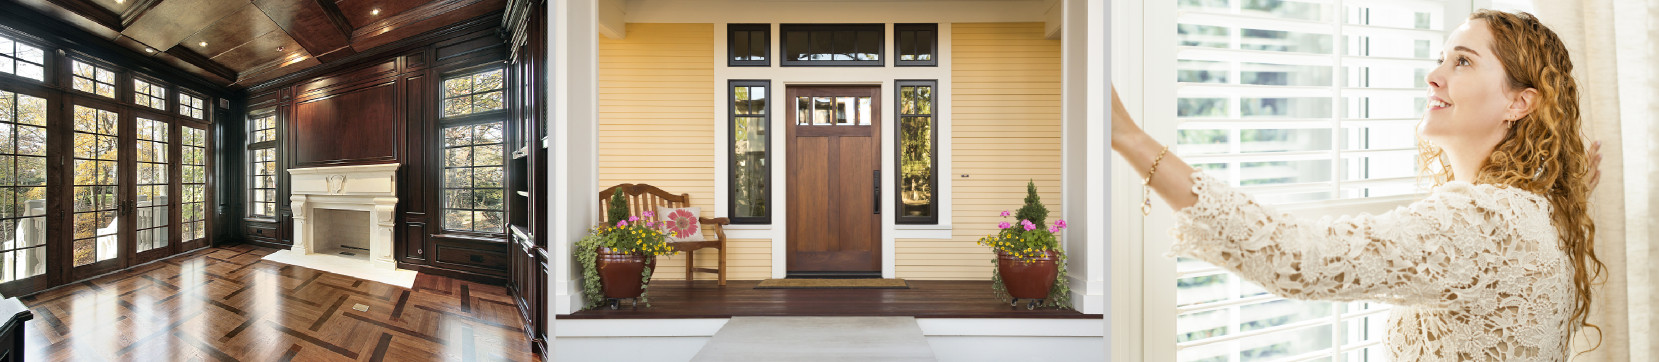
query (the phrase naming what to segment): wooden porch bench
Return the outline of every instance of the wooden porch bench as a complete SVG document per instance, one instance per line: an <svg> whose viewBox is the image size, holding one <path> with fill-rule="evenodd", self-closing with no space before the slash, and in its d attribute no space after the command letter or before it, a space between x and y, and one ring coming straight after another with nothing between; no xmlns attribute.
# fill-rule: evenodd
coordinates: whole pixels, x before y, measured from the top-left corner
<svg viewBox="0 0 1659 362"><path fill-rule="evenodd" d="M705 226L699 229L712 229L715 238L698 242L669 242L675 250L685 252L686 258L686 281L693 281L693 272L716 273L719 286L726 286L726 237L722 228L730 223L728 218L707 218L698 216L699 224ZM603 190L598 193L600 204L600 215L608 215L609 202L614 193L622 192L628 200L629 214L652 222L660 222L659 215L648 218L642 216L644 211L657 212L658 207L681 208L690 206L689 194L674 195L648 184L621 184ZM692 251L713 248L718 250L718 268L694 268L695 259Z"/></svg>

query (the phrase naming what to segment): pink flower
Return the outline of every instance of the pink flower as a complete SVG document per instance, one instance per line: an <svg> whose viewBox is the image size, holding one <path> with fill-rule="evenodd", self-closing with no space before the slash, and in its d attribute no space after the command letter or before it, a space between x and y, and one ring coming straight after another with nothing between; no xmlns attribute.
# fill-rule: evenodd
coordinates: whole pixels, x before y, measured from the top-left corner
<svg viewBox="0 0 1659 362"><path fill-rule="evenodd" d="M656 222L652 221L654 222L649 222L645 225L648 227L654 228L656 226Z"/></svg>
<svg viewBox="0 0 1659 362"><path fill-rule="evenodd" d="M1035 225L1029 222L1026 222L1022 225L1024 225L1024 230L1029 231L1036 229Z"/></svg>
<svg viewBox="0 0 1659 362"><path fill-rule="evenodd" d="M628 221L633 222L635 222L639 220L639 217L635 216L630 216L628 219Z"/></svg>
<svg viewBox="0 0 1659 362"><path fill-rule="evenodd" d="M1058 223L1057 225L1053 225L1049 227L1048 231L1051 233L1056 233L1061 229L1058 227Z"/></svg>
<svg viewBox="0 0 1659 362"><path fill-rule="evenodd" d="M617 226L618 227L626 227L629 225L627 221L618 221Z"/></svg>
<svg viewBox="0 0 1659 362"><path fill-rule="evenodd" d="M1004 217L1008 217L1012 214L1010 212L1005 210L1000 213L1000 216Z"/></svg>
<svg viewBox="0 0 1659 362"><path fill-rule="evenodd" d="M998 225L999 229L1006 229L1011 227L1012 226L1009 222L1003 221L1005 222L1002 222Z"/></svg>
<svg viewBox="0 0 1659 362"><path fill-rule="evenodd" d="M1061 229L1067 228L1067 224L1065 220L1061 219L1060 219L1056 222L1055 226L1056 226Z"/></svg>
<svg viewBox="0 0 1659 362"><path fill-rule="evenodd" d="M644 218L650 218L656 215L655 214L655 213L651 211L645 211L641 213Z"/></svg>

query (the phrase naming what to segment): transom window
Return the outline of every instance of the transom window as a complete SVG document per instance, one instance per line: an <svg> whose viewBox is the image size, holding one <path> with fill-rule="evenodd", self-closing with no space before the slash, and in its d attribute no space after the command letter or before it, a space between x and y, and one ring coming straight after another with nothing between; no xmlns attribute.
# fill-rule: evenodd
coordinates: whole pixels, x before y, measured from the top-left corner
<svg viewBox="0 0 1659 362"><path fill-rule="evenodd" d="M206 130L182 126L181 169L182 197L180 206L181 222L181 238L185 241L192 241L205 238L207 234L206 211L206 179L207 139Z"/></svg>
<svg viewBox="0 0 1659 362"><path fill-rule="evenodd" d="M729 24L728 28L729 36L728 40L729 60L728 64L732 66L769 66L770 42L770 24Z"/></svg>
<svg viewBox="0 0 1659 362"><path fill-rule="evenodd" d="M275 129L275 115L273 113L255 117L251 123L251 132L250 143L256 143L276 140Z"/></svg>
<svg viewBox="0 0 1659 362"><path fill-rule="evenodd" d="M871 97L847 97L796 97L797 121L798 125L825 126L867 126L871 124Z"/></svg>
<svg viewBox="0 0 1659 362"><path fill-rule="evenodd" d="M783 34L781 46L783 56L781 62L783 66L883 66L884 24L782 24L779 31Z"/></svg>
<svg viewBox="0 0 1659 362"><path fill-rule="evenodd" d="M933 66L937 65L938 24L894 24L896 61L895 66Z"/></svg>
<svg viewBox="0 0 1659 362"><path fill-rule="evenodd" d="M897 181L898 199L896 224L936 224L938 220L936 192L937 188L937 142L934 111L936 81L898 81L898 114L898 166L900 170Z"/></svg>
<svg viewBox="0 0 1659 362"><path fill-rule="evenodd" d="M205 99L197 97L181 91L179 95L179 107L178 111L180 115L196 119L204 119L205 115Z"/></svg>
<svg viewBox="0 0 1659 362"><path fill-rule="evenodd" d="M92 65L75 59L72 63L72 88L76 90L110 98L115 98L115 73L110 70Z"/></svg>
<svg viewBox="0 0 1659 362"><path fill-rule="evenodd" d="M7 177L0 177L0 209L11 210L0 215L0 251L0 283L44 274L46 265L45 243L48 229L45 221L47 176L46 148L47 142L47 103L45 99L22 94L0 91L0 131L0 166Z"/></svg>
<svg viewBox="0 0 1659 362"><path fill-rule="evenodd" d="M8 37L0 36L0 72L40 81L44 80L45 50L20 42Z"/></svg>
<svg viewBox="0 0 1659 362"><path fill-rule="evenodd" d="M503 193L504 195L505 164L503 156L504 137L503 122L487 123L446 127L443 131L443 155L444 163L443 180L444 194L443 228L453 230L493 233L505 233Z"/></svg>
<svg viewBox="0 0 1659 362"><path fill-rule="evenodd" d="M731 135L730 158L731 178L729 219L734 223L766 224L770 222L769 157L770 136L768 128L770 115L768 97L769 81L761 80L731 80L731 106L730 113Z"/></svg>
<svg viewBox="0 0 1659 362"><path fill-rule="evenodd" d="M156 109L165 110L167 106L167 89L163 86L136 78L133 79L134 89L134 102L138 105Z"/></svg>
<svg viewBox="0 0 1659 362"><path fill-rule="evenodd" d="M443 117L449 118L505 109L504 82L504 70L497 68L459 76L447 79L443 82Z"/></svg>

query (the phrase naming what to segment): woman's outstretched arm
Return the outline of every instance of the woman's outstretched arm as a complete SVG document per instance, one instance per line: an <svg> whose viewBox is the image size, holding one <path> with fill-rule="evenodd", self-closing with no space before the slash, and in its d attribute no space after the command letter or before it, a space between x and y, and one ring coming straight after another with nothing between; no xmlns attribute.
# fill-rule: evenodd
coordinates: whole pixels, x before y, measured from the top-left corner
<svg viewBox="0 0 1659 362"><path fill-rule="evenodd" d="M1164 147L1138 126L1128 113L1113 86L1112 91L1113 112L1112 117L1112 148L1128 161L1138 178L1144 181ZM1154 191L1175 210L1179 211L1193 205L1197 201L1197 197L1192 191L1193 183L1190 176L1195 170L1170 151L1156 165L1156 171L1150 184Z"/></svg>

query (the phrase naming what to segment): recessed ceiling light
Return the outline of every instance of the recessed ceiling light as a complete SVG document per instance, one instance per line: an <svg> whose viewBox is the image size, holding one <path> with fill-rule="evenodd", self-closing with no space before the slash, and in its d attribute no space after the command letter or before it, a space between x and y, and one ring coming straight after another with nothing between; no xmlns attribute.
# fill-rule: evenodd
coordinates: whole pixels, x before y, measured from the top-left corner
<svg viewBox="0 0 1659 362"><path fill-rule="evenodd" d="M208 44L204 41L199 43L199 46L204 47L208 46L206 45Z"/></svg>
<svg viewBox="0 0 1659 362"><path fill-rule="evenodd" d="M115 0L115 2L119 4L124 3L124 0Z"/></svg>
<svg viewBox="0 0 1659 362"><path fill-rule="evenodd" d="M285 49L285 47L283 46L279 46L277 49L278 52L283 52Z"/></svg>
<svg viewBox="0 0 1659 362"><path fill-rule="evenodd" d="M378 15L380 12L380 10L378 9L374 9L371 11L371 15L374 16Z"/></svg>
<svg viewBox="0 0 1659 362"><path fill-rule="evenodd" d="M144 50L148 53L154 53L155 51L155 49L151 48L147 48Z"/></svg>

